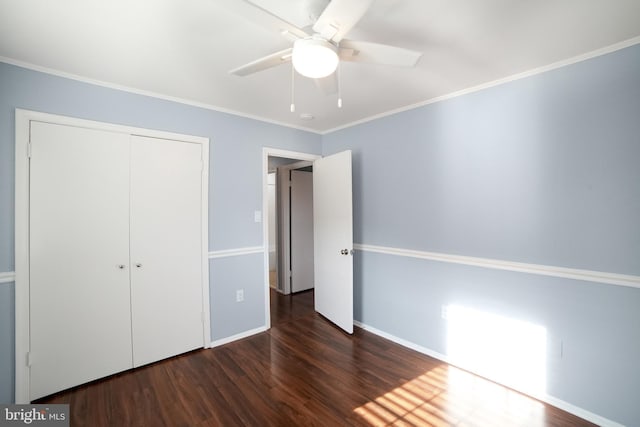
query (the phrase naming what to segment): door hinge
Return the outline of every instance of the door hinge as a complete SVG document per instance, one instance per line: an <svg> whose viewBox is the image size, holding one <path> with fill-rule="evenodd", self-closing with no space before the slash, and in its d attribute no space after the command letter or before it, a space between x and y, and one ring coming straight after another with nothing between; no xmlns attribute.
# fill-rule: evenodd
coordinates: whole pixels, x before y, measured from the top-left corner
<svg viewBox="0 0 640 427"><path fill-rule="evenodd" d="M32 146L30 142L27 145L27 157L30 158L32 157Z"/></svg>
<svg viewBox="0 0 640 427"><path fill-rule="evenodd" d="M27 352L26 357L26 365L27 367L31 367L33 363L33 361L32 352Z"/></svg>

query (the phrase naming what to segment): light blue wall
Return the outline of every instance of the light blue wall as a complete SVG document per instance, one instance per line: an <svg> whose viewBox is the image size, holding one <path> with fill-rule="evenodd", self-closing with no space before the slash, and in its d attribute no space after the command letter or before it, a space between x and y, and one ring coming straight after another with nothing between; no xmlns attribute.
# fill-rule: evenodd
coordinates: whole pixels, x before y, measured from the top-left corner
<svg viewBox="0 0 640 427"><path fill-rule="evenodd" d="M213 251L262 245L262 224L254 223L254 211L262 209L262 148L266 146L302 152L321 153L321 139L319 135L200 108L83 83L0 63L0 272L14 271L14 132L15 108L19 108L106 122L201 136L210 138L209 250ZM264 297L263 278L257 274L247 275L247 271L262 272L262 258L258 255L236 257L232 262L220 262L222 270L218 271L213 259L211 263L210 293L214 301L212 307L212 337L216 339L264 325ZM0 403L13 401L14 369L13 284L0 284ZM220 307L235 305L235 288L245 288L245 301L237 313L214 310ZM225 329L220 329L219 324L226 324Z"/></svg>
<svg viewBox="0 0 640 427"><path fill-rule="evenodd" d="M636 275L640 273L640 45L552 71L334 132L323 137L323 154L353 149L354 209L354 240L358 243ZM388 333L446 355L447 326L441 315L442 305L458 304L507 317L534 323L545 328L548 337L547 394L626 425L640 425L640 368L640 289L486 269L358 251L355 258L355 317L360 321ZM564 357L558 356L561 341Z"/></svg>
<svg viewBox="0 0 640 427"><path fill-rule="evenodd" d="M210 299L212 338L216 340L245 332L264 325L265 319L265 310L264 259L262 254L251 254L251 255L227 257L210 260L211 279L213 283L232 283L235 287L215 287L211 290ZM236 304L236 292L241 288L244 292L244 302Z"/></svg>

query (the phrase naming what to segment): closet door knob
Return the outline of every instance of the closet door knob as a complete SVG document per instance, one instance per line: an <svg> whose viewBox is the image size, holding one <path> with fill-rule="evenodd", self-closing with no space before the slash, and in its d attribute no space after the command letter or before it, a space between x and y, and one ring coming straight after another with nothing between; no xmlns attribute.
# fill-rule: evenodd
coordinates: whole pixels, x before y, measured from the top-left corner
<svg viewBox="0 0 640 427"><path fill-rule="evenodd" d="M125 269L125 265L120 264L121 265L116 266L120 269Z"/></svg>
<svg viewBox="0 0 640 427"><path fill-rule="evenodd" d="M143 267L142 266L142 264L140 263L136 263L136 267L139 268Z"/></svg>

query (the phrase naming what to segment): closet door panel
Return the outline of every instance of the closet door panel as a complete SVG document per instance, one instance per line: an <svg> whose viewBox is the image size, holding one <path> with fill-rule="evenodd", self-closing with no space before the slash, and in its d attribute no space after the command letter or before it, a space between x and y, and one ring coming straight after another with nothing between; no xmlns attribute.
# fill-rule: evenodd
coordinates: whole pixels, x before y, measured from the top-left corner
<svg viewBox="0 0 640 427"><path fill-rule="evenodd" d="M129 135L36 122L31 122L32 153L30 171L30 340L30 398L34 399L132 367L129 268Z"/></svg>
<svg viewBox="0 0 640 427"><path fill-rule="evenodd" d="M131 248L132 280L131 284L133 351L134 366L138 366L198 348L203 347L202 288L201 183L201 145L176 141L134 136L131 147Z"/></svg>

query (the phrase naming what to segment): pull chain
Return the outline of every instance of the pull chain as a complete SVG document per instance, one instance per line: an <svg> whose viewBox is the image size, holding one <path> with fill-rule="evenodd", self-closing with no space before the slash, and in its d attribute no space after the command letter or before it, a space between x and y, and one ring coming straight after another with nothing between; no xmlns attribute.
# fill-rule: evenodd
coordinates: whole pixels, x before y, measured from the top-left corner
<svg viewBox="0 0 640 427"><path fill-rule="evenodd" d="M295 79L295 70L293 65L293 61L291 61L291 100L290 109L291 113L295 113L295 104L294 100L295 94L295 87L294 83Z"/></svg>
<svg viewBox="0 0 640 427"><path fill-rule="evenodd" d="M341 86L341 62L339 59L337 67L337 75L338 93L338 97L337 104L338 108L342 108ZM339 42L337 45L339 52Z"/></svg>

